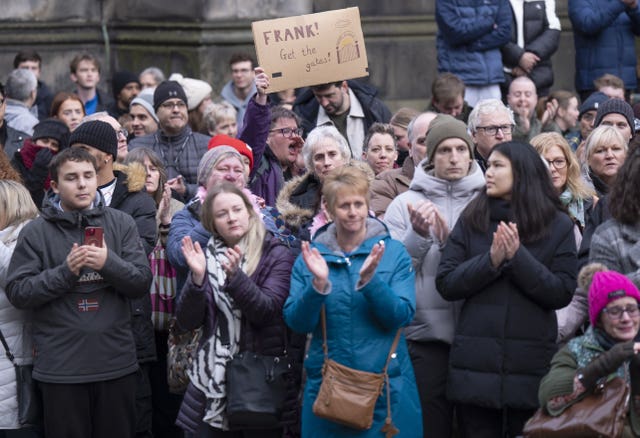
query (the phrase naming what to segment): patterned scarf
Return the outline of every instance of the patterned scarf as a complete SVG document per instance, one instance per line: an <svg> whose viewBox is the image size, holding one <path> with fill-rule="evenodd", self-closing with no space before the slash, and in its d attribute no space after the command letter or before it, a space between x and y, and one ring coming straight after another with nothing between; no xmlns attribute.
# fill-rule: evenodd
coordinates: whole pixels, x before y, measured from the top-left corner
<svg viewBox="0 0 640 438"><path fill-rule="evenodd" d="M560 199L563 205L567 207L570 216L579 222L582 229L585 225L585 212L583 199L575 198L568 188L560 195Z"/></svg>
<svg viewBox="0 0 640 438"><path fill-rule="evenodd" d="M216 322L214 332L198 352L193 366L189 371L189 378L193 385L205 394L207 400L205 413L203 421L215 428L228 430L225 414L226 406L226 364L239 351L240 345L241 323L241 311L235 306L232 298L221 289L226 280L226 274L221 264L228 260L225 254L227 248L223 241L211 237L206 247L207 274L211 287L216 310ZM244 260L239 269L244 268Z"/></svg>

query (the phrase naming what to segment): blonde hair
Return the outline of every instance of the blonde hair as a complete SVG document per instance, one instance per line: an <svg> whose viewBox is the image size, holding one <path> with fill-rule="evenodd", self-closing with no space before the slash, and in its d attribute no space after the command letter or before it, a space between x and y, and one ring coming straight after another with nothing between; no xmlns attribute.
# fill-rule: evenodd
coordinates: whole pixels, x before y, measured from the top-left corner
<svg viewBox="0 0 640 438"><path fill-rule="evenodd" d="M556 146L561 149L567 163L567 177L566 186L575 197L582 199L588 199L595 196L595 191L587 184L583 178L580 170L580 166L575 156L568 143L562 135L556 132L540 133L530 140L531 144L541 156L548 152L552 147Z"/></svg>
<svg viewBox="0 0 640 438"><path fill-rule="evenodd" d="M331 214L335 214L335 207L339 192L347 188L348 193L354 193L363 196L366 200L368 209L370 202L370 181L366 173L362 171L359 167L351 166L342 166L332 170L327 175L324 180L322 188L322 194L325 200L328 209Z"/></svg>
<svg viewBox="0 0 640 438"><path fill-rule="evenodd" d="M628 149L628 145L623 136L617 128L613 126L604 125L600 125L593 130L586 139L585 148L585 155L588 162L596 147L603 145L609 145L613 143L619 144L627 153Z"/></svg>
<svg viewBox="0 0 640 438"><path fill-rule="evenodd" d="M215 236L220 237L215 228L214 223L215 216L213 210L213 204L217 196L223 193L228 193L237 195L242 199L249 215L249 228L246 233L238 243L244 254L245 260L244 272L250 276L256 269L262 255L262 247L266 232L264 225L261 219L255 211L251 202L245 193L234 185L228 182L223 182L209 190L202 206L201 221L204 228Z"/></svg>
<svg viewBox="0 0 640 438"><path fill-rule="evenodd" d="M38 214L38 210L29 192L26 187L16 181L8 180L0 180L0 229L4 229L10 226L18 224L24 221L35 218Z"/></svg>
<svg viewBox="0 0 640 438"><path fill-rule="evenodd" d="M203 117L207 129L209 133L215 132L217 125L227 119L236 121L237 117L237 110L229 103L225 101L218 103L213 103L207 106L204 112Z"/></svg>

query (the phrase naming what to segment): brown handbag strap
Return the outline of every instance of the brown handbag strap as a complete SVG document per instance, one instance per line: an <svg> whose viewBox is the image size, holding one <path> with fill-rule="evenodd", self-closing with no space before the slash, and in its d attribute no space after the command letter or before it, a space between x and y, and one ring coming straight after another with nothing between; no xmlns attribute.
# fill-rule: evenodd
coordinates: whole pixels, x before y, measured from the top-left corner
<svg viewBox="0 0 640 438"><path fill-rule="evenodd" d="M322 305L321 312L321 325L323 338L323 342L322 346L325 359L328 359L328 348L327 337L326 318L326 314L325 307L326 306ZM400 339L402 328L399 328L396 334L387 357L385 365L382 371L386 375L388 366L398 345Z"/></svg>
<svg viewBox="0 0 640 438"><path fill-rule="evenodd" d="M382 430L386 436L392 436L397 434L397 429L393 426L391 409L390 386L390 380L387 372L388 366L394 354L399 342L402 330L400 327L397 331L387 357L383 371L386 387L387 416L385 420L385 425ZM328 358L327 330L326 325L326 313L324 303L321 309L321 324L323 339L323 351L325 362Z"/></svg>

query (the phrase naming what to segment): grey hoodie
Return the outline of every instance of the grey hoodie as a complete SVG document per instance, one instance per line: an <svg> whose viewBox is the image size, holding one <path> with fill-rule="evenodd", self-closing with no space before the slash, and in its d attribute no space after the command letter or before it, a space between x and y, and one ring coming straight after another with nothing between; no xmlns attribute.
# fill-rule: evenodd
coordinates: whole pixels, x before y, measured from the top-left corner
<svg viewBox="0 0 640 438"><path fill-rule="evenodd" d="M389 228L392 237L404 243L412 259L416 274L416 315L405 331L407 339L420 342L439 341L451 344L461 303L445 301L438 292L435 285L435 278L441 255L440 246L446 242L439 242L431 236L425 239L412 229L406 204L412 203L415 207L420 201L428 200L434 203L447 222L450 231L452 230L463 210L474 197L484 189L485 183L483 172L473 159L468 175L456 181L449 181L435 177L433 171L424 171L429 158L425 158L416 169L408 191L401 194L394 199L387 209L384 220Z"/></svg>

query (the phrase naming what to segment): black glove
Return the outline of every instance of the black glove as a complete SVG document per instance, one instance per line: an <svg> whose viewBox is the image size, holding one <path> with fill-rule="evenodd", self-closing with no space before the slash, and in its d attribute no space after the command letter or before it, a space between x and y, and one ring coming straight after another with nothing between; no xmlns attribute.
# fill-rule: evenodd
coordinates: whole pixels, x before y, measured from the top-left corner
<svg viewBox="0 0 640 438"><path fill-rule="evenodd" d="M579 379L586 389L591 389L595 387L598 380L616 371L621 366L623 362L634 357L634 340L628 342L618 343L612 347L609 351L603 353L586 366L578 371Z"/></svg>
<svg viewBox="0 0 640 438"><path fill-rule="evenodd" d="M41 189L44 185L45 180L48 174L48 166L53 157L53 153L51 149L45 147L37 152L31 168L29 172L30 176L27 177L29 186L33 186L34 189L37 188Z"/></svg>

